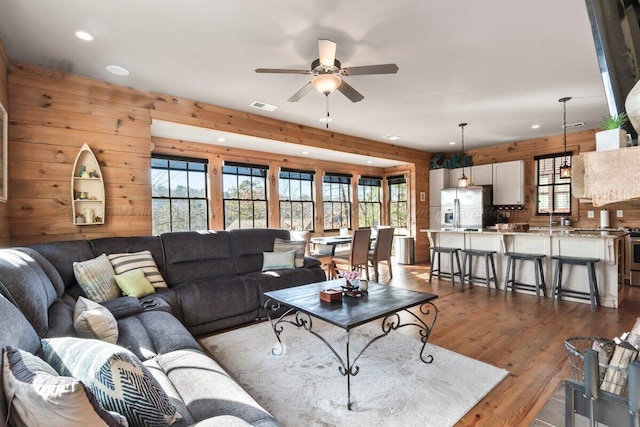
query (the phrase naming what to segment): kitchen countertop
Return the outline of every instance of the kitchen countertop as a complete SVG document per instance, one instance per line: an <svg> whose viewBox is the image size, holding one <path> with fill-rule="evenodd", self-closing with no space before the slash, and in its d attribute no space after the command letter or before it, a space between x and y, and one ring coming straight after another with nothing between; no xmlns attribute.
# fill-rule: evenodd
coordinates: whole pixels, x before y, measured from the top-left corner
<svg viewBox="0 0 640 427"><path fill-rule="evenodd" d="M615 238L622 237L630 233L628 230L613 229L577 228L553 228L550 233L549 228L538 227L534 227L526 231L498 231L494 228L489 228L482 230L469 230L448 228L444 229L421 229L420 232L449 233L495 234L508 235L539 236L566 237L593 238Z"/></svg>

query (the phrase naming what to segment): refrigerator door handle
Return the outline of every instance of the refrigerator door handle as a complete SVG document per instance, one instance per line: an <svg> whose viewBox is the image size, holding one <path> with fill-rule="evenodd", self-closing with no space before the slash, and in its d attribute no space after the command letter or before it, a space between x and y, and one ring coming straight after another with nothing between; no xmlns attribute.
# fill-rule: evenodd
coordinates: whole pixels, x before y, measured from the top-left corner
<svg viewBox="0 0 640 427"><path fill-rule="evenodd" d="M454 228L460 228L460 200L456 198L455 200L454 198Z"/></svg>

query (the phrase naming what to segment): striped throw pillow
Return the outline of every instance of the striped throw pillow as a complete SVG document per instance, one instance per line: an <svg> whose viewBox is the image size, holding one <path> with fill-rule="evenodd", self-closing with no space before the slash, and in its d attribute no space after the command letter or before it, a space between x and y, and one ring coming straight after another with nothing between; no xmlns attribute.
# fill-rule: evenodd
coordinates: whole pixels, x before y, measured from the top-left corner
<svg viewBox="0 0 640 427"><path fill-rule="evenodd" d="M146 250L141 252L131 253L120 253L107 255L117 275L120 275L127 272L138 269L141 269L146 277L154 288L166 288L167 284L159 271L150 251Z"/></svg>
<svg viewBox="0 0 640 427"><path fill-rule="evenodd" d="M299 268L303 267L304 263L305 250L306 246L306 242L302 241L285 240L276 238L274 242L274 252L280 252L295 251L295 267Z"/></svg>

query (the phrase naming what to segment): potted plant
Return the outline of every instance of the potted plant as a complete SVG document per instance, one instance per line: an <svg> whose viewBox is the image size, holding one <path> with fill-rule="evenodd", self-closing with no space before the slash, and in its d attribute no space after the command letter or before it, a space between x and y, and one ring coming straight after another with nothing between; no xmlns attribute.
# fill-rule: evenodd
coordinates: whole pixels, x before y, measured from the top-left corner
<svg viewBox="0 0 640 427"><path fill-rule="evenodd" d="M622 127L628 120L627 114L623 112L617 115L602 116L601 126L602 130L596 133L596 151L601 151L612 150L627 147L627 132Z"/></svg>

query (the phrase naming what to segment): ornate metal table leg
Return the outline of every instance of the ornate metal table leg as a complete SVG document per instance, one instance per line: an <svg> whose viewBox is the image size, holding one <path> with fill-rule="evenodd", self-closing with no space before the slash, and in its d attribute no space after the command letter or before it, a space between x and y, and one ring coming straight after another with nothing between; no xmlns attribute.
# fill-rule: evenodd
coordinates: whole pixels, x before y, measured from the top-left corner
<svg viewBox="0 0 640 427"><path fill-rule="evenodd" d="M433 355L427 355L426 359L423 353L438 315L438 308L431 302L426 302L420 306L419 310L422 315L428 317L426 322L420 317L407 309L403 310L407 313L412 316L414 321L412 322L401 323L400 315L396 312L388 315L383 319L382 326L383 333L380 337L376 337L374 340L386 335L392 330L396 330L401 327L410 326L414 326L418 327L421 338L422 346L420 353L420 359L425 363L432 363L433 359Z"/></svg>
<svg viewBox="0 0 640 427"><path fill-rule="evenodd" d="M290 314L296 310L294 308L290 308L276 319L272 319L270 315L267 314L273 330L276 336L278 343L271 350L273 356L279 356L283 354L284 350L284 345L280 337L283 330L281 323L286 322L298 327L304 327L305 329L310 331L312 326L312 321L310 316L306 313L296 312L295 320L293 321L285 318ZM265 302L264 308L267 309L271 308L271 310L275 312L281 308L280 302L276 300L274 304L270 304L272 300L270 299Z"/></svg>

